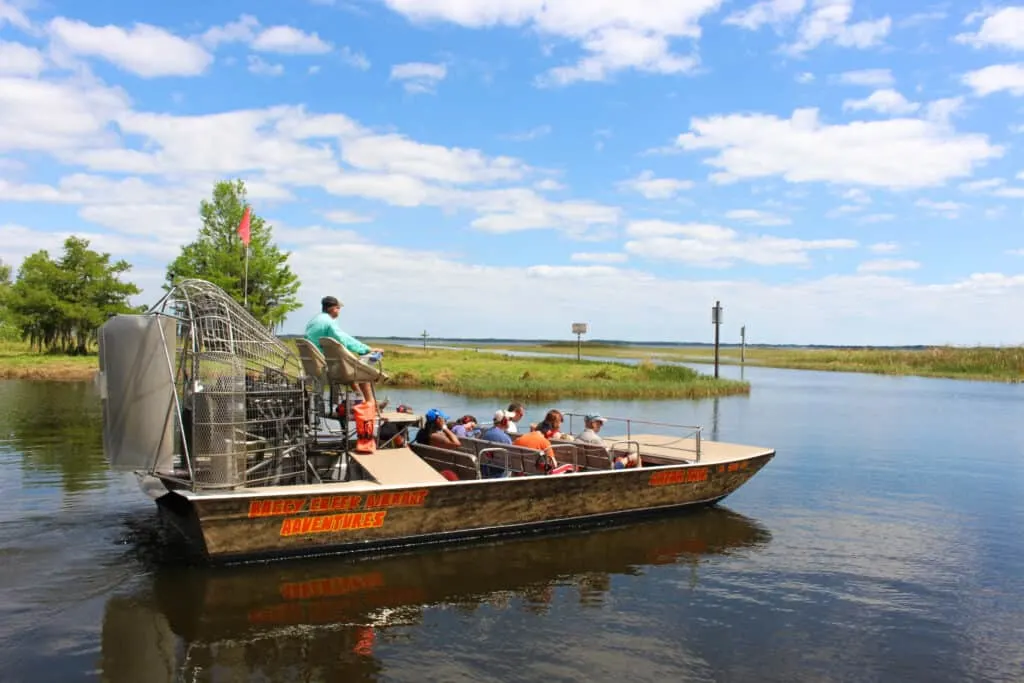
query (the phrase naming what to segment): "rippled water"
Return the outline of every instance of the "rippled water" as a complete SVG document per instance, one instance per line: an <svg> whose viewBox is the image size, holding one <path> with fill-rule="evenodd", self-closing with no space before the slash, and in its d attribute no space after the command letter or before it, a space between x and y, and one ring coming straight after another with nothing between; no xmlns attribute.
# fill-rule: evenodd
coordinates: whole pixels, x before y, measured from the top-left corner
<svg viewBox="0 0 1024 683"><path fill-rule="evenodd" d="M1024 681L1024 386L746 368L752 395L697 402L559 402L562 409L703 424L718 439L776 447L778 457L718 509L592 531L363 559L330 558L211 570L182 565L161 547L153 504L139 492L132 476L107 473L101 449L99 407L90 386L0 381L0 681L472 680L535 681ZM390 400L486 418L497 404L426 392L390 390ZM538 419L546 406L528 406L528 419Z"/></svg>

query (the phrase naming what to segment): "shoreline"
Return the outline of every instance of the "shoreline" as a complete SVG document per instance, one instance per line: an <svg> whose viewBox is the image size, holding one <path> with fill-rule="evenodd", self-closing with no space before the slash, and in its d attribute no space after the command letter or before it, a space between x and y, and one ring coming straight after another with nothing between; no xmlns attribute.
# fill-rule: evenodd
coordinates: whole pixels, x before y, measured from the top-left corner
<svg viewBox="0 0 1024 683"><path fill-rule="evenodd" d="M499 398L503 400L537 401L570 398L641 400L685 399L695 400L736 395L749 395L751 388L749 382L718 378L680 366L658 365L650 362L628 365L613 361L578 361L574 359L513 357L470 350L421 349L397 346L381 346L385 349L384 368L390 380L377 386L379 391L410 389L429 390L475 398ZM31 353L24 346L9 345L0 349L0 379L66 382L91 381L99 368L96 355L76 357Z"/></svg>

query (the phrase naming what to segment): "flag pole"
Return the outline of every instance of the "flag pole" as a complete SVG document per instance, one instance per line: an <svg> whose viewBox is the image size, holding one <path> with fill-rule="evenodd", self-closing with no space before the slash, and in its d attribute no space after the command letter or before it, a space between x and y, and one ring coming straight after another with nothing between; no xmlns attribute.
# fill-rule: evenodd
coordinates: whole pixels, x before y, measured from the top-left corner
<svg viewBox="0 0 1024 683"><path fill-rule="evenodd" d="M250 211L250 207L246 206L244 210L241 222L238 228L238 233L245 248L243 290L243 306L247 309L248 279L248 268L250 247L250 222L251 218Z"/></svg>
<svg viewBox="0 0 1024 683"><path fill-rule="evenodd" d="M244 307L247 308L247 289L248 273L249 251L249 247L247 244L245 247L245 257L244 276L243 293L244 303Z"/></svg>

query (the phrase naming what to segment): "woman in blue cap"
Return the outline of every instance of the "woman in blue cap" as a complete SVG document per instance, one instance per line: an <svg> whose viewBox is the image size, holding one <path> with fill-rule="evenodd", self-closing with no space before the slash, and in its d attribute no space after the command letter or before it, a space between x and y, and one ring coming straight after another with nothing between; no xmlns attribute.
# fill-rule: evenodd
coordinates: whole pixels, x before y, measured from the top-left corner
<svg viewBox="0 0 1024 683"><path fill-rule="evenodd" d="M424 427L418 430L415 440L416 443L454 450L460 446L460 442L457 436L448 428L447 423L449 419L441 410L433 408L426 411Z"/></svg>

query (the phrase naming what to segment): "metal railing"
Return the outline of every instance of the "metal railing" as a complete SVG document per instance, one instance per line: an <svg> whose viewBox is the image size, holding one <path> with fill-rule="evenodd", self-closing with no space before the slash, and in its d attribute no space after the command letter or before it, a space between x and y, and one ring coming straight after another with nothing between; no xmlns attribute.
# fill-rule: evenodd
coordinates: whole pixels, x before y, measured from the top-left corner
<svg viewBox="0 0 1024 683"><path fill-rule="evenodd" d="M700 462L703 429L702 425L686 425L628 418L620 418L603 416L607 423L625 424L626 434L624 439L618 438L618 434L606 440L614 446L624 442L629 449L630 445L636 445L639 453L639 443L633 439L634 426L643 425L655 427L664 427L684 432L674 441L658 445L668 448L672 448L673 444L693 439L695 444L694 452L696 461ZM567 419L569 427L568 433L575 434L577 430L573 428L574 419L579 419L582 429L585 425L584 421L586 414L573 412L562 412L563 416Z"/></svg>

